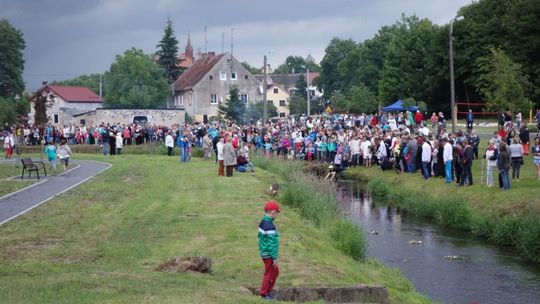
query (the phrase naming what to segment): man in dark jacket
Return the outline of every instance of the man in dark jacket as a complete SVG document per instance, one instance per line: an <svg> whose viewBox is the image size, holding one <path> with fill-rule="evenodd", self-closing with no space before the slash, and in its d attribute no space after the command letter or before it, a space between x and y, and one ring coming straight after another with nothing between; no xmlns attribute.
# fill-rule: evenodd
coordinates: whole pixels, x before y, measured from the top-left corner
<svg viewBox="0 0 540 304"><path fill-rule="evenodd" d="M474 129L473 128L474 118L474 114L472 113L472 109L469 109L469 111L466 116L467 129L470 130Z"/></svg>
<svg viewBox="0 0 540 304"><path fill-rule="evenodd" d="M464 151L463 156L461 159L461 163L463 168L462 171L462 177L459 186L463 186L465 182L466 179L468 179L468 185L471 186L473 185L472 166L473 159L474 155L472 146L469 144L468 140L464 140L462 144L463 148L464 146Z"/></svg>

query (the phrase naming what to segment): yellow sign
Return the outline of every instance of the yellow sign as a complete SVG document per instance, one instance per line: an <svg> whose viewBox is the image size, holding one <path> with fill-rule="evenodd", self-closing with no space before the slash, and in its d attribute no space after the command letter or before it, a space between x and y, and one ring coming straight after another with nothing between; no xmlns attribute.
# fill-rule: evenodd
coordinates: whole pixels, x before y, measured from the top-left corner
<svg viewBox="0 0 540 304"><path fill-rule="evenodd" d="M325 113L326 112L329 114L333 113L332 112L332 110L330 106L326 106L328 107L325 109Z"/></svg>

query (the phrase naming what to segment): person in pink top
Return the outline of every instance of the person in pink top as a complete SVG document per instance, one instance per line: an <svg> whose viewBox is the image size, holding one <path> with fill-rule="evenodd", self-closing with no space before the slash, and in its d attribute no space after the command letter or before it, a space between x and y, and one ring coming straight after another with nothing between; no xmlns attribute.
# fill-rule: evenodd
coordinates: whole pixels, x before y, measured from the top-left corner
<svg viewBox="0 0 540 304"><path fill-rule="evenodd" d="M287 154L291 146L290 139L289 141L288 135L284 135L284 136L281 141L281 152L284 158L285 160L287 156Z"/></svg>

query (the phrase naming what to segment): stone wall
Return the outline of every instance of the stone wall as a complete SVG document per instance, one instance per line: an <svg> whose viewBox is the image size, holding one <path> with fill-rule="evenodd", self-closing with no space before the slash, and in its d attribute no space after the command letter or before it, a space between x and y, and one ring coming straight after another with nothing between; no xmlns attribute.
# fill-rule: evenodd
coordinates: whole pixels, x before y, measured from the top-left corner
<svg viewBox="0 0 540 304"><path fill-rule="evenodd" d="M180 109L97 109L94 111L76 116L75 119L75 124L80 124L83 119L86 124L98 125L102 123L117 124L129 124L133 123L133 118L136 116L146 116L148 119L148 123L153 125L168 126L176 124L183 124L185 117L185 111Z"/></svg>

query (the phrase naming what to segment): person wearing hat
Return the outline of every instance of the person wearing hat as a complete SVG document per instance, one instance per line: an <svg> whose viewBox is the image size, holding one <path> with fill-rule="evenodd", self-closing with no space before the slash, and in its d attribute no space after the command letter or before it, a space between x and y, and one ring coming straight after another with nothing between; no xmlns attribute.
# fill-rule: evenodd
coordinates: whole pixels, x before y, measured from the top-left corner
<svg viewBox="0 0 540 304"><path fill-rule="evenodd" d="M279 244L279 235L274 224L274 221L280 211L279 204L275 201L270 201L265 204L264 208L265 214L259 225L258 234L259 252L265 266L264 274L262 280L260 292L260 296L268 300L272 300L273 298L272 291L279 274L278 262Z"/></svg>

